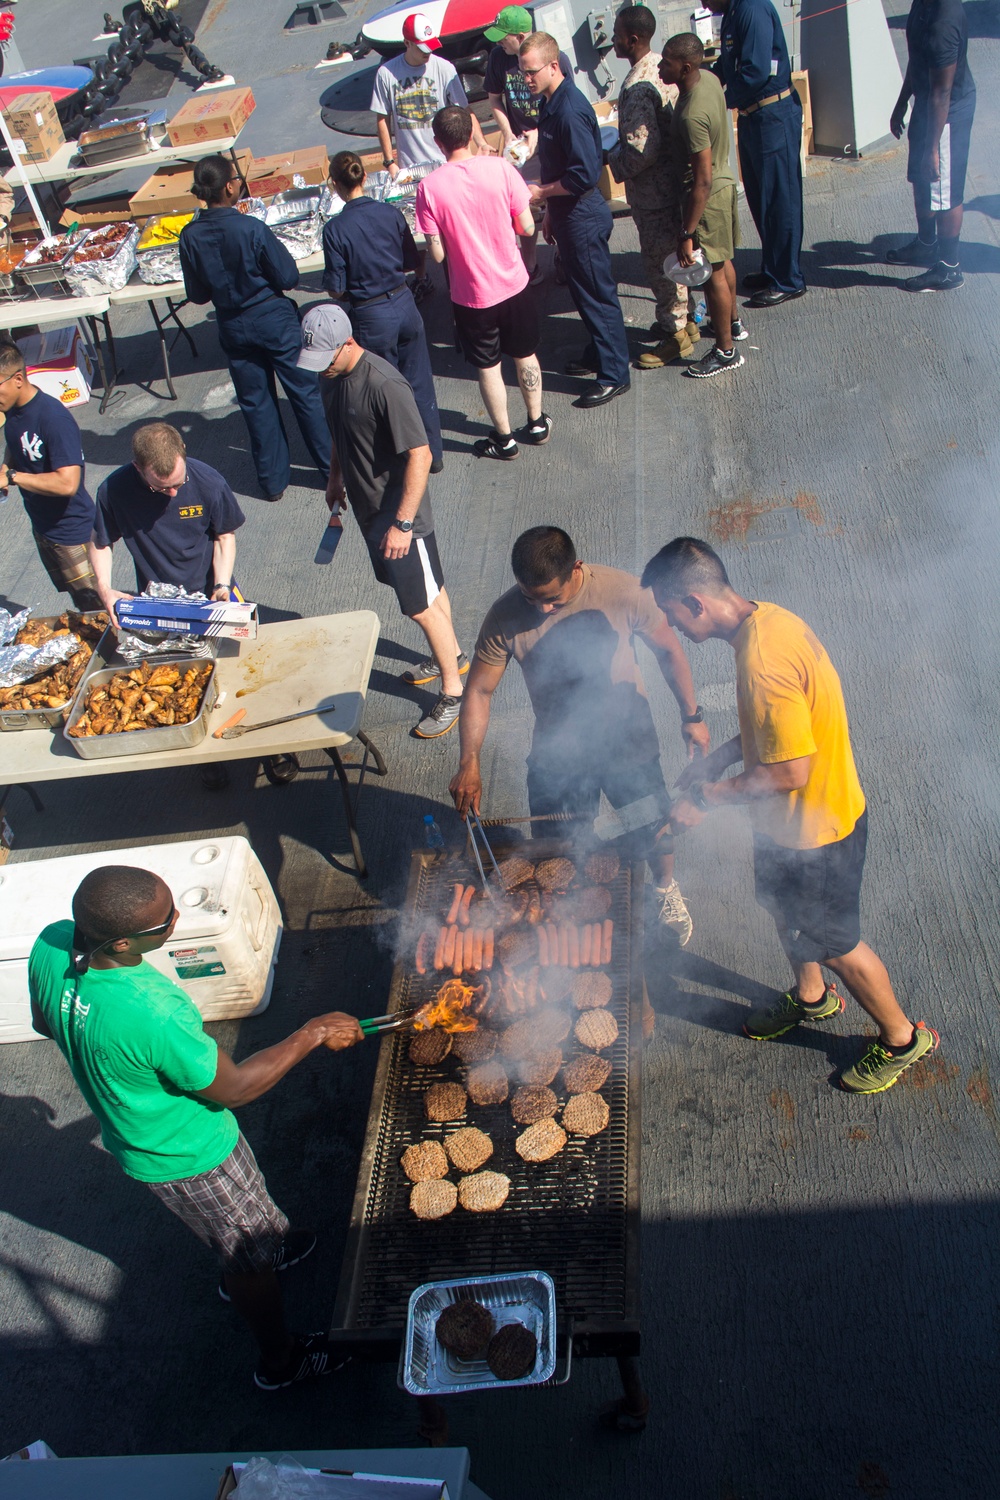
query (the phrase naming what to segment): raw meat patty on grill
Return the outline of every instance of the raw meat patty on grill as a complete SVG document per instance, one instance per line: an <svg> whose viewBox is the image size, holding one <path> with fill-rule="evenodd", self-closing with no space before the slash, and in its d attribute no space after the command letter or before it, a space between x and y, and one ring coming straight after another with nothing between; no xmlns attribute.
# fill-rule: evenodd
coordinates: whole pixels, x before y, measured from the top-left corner
<svg viewBox="0 0 1000 1500"><path fill-rule="evenodd" d="M600 1089L611 1075L612 1065L609 1060L590 1052L585 1052L572 1060L563 1070L563 1079L566 1090L571 1094L583 1093Z"/></svg>
<svg viewBox="0 0 1000 1500"><path fill-rule="evenodd" d="M537 1341L534 1334L520 1322L503 1326L490 1340L487 1352L487 1362L494 1375L501 1380L524 1379L534 1369L537 1358Z"/></svg>
<svg viewBox="0 0 1000 1500"><path fill-rule="evenodd" d="M600 972L583 971L574 976L572 987L573 1003L578 1010L585 1011L605 1007L610 1003L613 991L612 981L606 973Z"/></svg>
<svg viewBox="0 0 1000 1500"><path fill-rule="evenodd" d="M416 1183L411 1191L410 1207L417 1217L426 1220L440 1219L453 1211L458 1201L458 1193L455 1184L445 1179Z"/></svg>
<svg viewBox="0 0 1000 1500"><path fill-rule="evenodd" d="M531 1125L545 1118L554 1116L558 1107L557 1097L550 1088L536 1085L524 1085L516 1091L511 1101L511 1111L514 1121L521 1125Z"/></svg>
<svg viewBox="0 0 1000 1500"><path fill-rule="evenodd" d="M466 1084L469 1096L475 1105L485 1105L501 1103L508 1097L508 1079L506 1071L500 1062L489 1062L470 1069L466 1077Z"/></svg>
<svg viewBox="0 0 1000 1500"><path fill-rule="evenodd" d="M441 1345L462 1360L472 1360L483 1351L493 1335L495 1323L492 1313L481 1304L469 1298L464 1298L447 1306L438 1317L435 1328L436 1336Z"/></svg>
<svg viewBox="0 0 1000 1500"><path fill-rule="evenodd" d="M514 1062L514 1072L519 1082L525 1085L540 1086L550 1084L560 1069L563 1055L560 1048L551 1048Z"/></svg>
<svg viewBox="0 0 1000 1500"><path fill-rule="evenodd" d="M538 1043L547 1047L564 1041L569 1034L572 1022L569 1012L550 1006L532 1018Z"/></svg>
<svg viewBox="0 0 1000 1500"><path fill-rule="evenodd" d="M583 1013L579 1018L574 1029L574 1035L582 1045L598 1051L611 1046L618 1037L619 1029L614 1016L604 1009L595 1009Z"/></svg>
<svg viewBox="0 0 1000 1500"><path fill-rule="evenodd" d="M610 1117L609 1105L598 1092L584 1092L572 1096L567 1102L562 1115L562 1122L565 1129L572 1134L591 1136L603 1131L608 1125Z"/></svg>
<svg viewBox="0 0 1000 1500"><path fill-rule="evenodd" d="M441 1062L452 1049L453 1041L451 1034L438 1027L430 1030L416 1033L411 1041L408 1054L411 1061L417 1066L432 1066Z"/></svg>
<svg viewBox="0 0 1000 1500"><path fill-rule="evenodd" d="M401 1164L406 1175L413 1183L429 1181L445 1177L448 1170L448 1161L443 1148L437 1141L422 1140L409 1146L403 1154Z"/></svg>
<svg viewBox="0 0 1000 1500"><path fill-rule="evenodd" d="M509 1193L510 1179L504 1174L491 1171L484 1171L461 1178L458 1189L458 1198L462 1207L471 1212L493 1212L501 1208Z"/></svg>
<svg viewBox="0 0 1000 1500"><path fill-rule="evenodd" d="M621 861L619 856L612 852L596 852L587 859L583 869L587 879L603 885L612 883L619 874L621 867Z"/></svg>
<svg viewBox="0 0 1000 1500"><path fill-rule="evenodd" d="M535 872L533 863L519 855L512 855L498 861L498 867L502 884L506 890L510 891L532 877Z"/></svg>
<svg viewBox="0 0 1000 1500"><path fill-rule="evenodd" d="M546 1118L531 1126L518 1137L515 1143L515 1148L520 1156L527 1162L538 1163L546 1161L558 1154L566 1144L567 1138L566 1132L551 1118Z"/></svg>
<svg viewBox="0 0 1000 1500"><path fill-rule="evenodd" d="M554 1003L564 999L570 994L573 979L577 971L561 966L556 965L541 970L540 982L543 994L546 1000Z"/></svg>
<svg viewBox="0 0 1000 1500"><path fill-rule="evenodd" d="M446 1138L444 1148L448 1160L460 1171L466 1173L476 1172L489 1158L493 1152L493 1143L490 1137L482 1131L473 1127L464 1127Z"/></svg>
<svg viewBox="0 0 1000 1500"><path fill-rule="evenodd" d="M576 876L575 865L568 859L559 857L541 861L536 867L534 872L535 878L541 890L548 892L566 890Z"/></svg>
<svg viewBox="0 0 1000 1500"><path fill-rule="evenodd" d="M504 969L509 970L517 968L523 965L537 963L539 950L537 933L532 927L505 932L499 939L496 946L497 955Z"/></svg>
<svg viewBox="0 0 1000 1500"><path fill-rule="evenodd" d="M431 1086L424 1095L425 1112L430 1120L441 1122L460 1118L465 1113L467 1098L465 1089L456 1083L439 1083Z"/></svg>
<svg viewBox="0 0 1000 1500"><path fill-rule="evenodd" d="M467 1064L475 1064L488 1061L494 1054L498 1040L496 1032L481 1025L475 1031L455 1033L451 1047L461 1061Z"/></svg>

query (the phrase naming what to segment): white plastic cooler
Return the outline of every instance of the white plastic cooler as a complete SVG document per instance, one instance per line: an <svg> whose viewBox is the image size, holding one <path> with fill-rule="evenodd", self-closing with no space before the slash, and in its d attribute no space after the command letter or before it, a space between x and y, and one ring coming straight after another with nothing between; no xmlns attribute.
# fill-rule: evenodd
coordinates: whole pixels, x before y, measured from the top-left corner
<svg viewBox="0 0 1000 1500"><path fill-rule="evenodd" d="M0 1043L40 1039L31 1027L27 975L28 957L37 934L50 922L70 918L72 897L84 875L105 864L136 866L156 872L170 887L180 914L174 933L166 945L146 955L147 962L181 985L206 1020L238 1018L263 1011L269 1003L282 928L280 909L266 875L247 839L240 837L225 837L137 847L0 866Z"/></svg>

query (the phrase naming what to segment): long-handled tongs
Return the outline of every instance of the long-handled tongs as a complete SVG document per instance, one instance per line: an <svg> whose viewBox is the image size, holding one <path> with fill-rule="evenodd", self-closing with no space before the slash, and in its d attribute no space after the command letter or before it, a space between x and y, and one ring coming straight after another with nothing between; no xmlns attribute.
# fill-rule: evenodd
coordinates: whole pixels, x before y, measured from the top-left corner
<svg viewBox="0 0 1000 1500"><path fill-rule="evenodd" d="M395 1014L363 1019L359 1022L360 1028L365 1037L376 1036L400 1030L408 1029L416 1019L417 1009Z"/></svg>
<svg viewBox="0 0 1000 1500"><path fill-rule="evenodd" d="M496 899L488 884L476 839L476 831L481 839L502 891L503 883L501 874L488 839L477 811L471 805L465 819L469 839L482 883L484 895L491 899Z"/></svg>

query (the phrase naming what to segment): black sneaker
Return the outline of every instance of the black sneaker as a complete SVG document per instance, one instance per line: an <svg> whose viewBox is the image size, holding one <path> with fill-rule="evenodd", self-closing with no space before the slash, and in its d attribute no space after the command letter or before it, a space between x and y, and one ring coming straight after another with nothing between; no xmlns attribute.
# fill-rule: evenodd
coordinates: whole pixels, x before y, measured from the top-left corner
<svg viewBox="0 0 1000 1500"><path fill-rule="evenodd" d="M292 1355L284 1369L276 1371L267 1368L261 1362L254 1374L254 1384L263 1391L276 1391L306 1380L334 1373L348 1365L350 1357L340 1353L331 1346L324 1332L295 1336Z"/></svg>
<svg viewBox="0 0 1000 1500"><path fill-rule="evenodd" d="M509 461L519 457L519 448L512 434L503 435L493 430L488 437L476 441L473 445L474 450L478 456L505 461Z"/></svg>
<svg viewBox="0 0 1000 1500"><path fill-rule="evenodd" d="M936 238L929 243L925 243L917 236L901 246L888 249L885 255L885 263L932 267L938 259L938 243Z"/></svg>
<svg viewBox="0 0 1000 1500"><path fill-rule="evenodd" d="M436 661L432 658L424 661L400 674L401 680L410 685L421 686L437 680L440 676L440 669ZM464 652L460 652L457 659L459 675L464 675L470 670L470 661Z"/></svg>
<svg viewBox="0 0 1000 1500"><path fill-rule="evenodd" d="M732 371L744 364L743 355L734 348L727 356L716 345L698 361L688 363L684 373L693 378L709 378L725 372Z"/></svg>
<svg viewBox="0 0 1000 1500"><path fill-rule="evenodd" d="M272 1269L281 1272L299 1263L311 1254L317 1243L317 1235L308 1229L293 1230L289 1231L281 1245L275 1253L272 1263ZM225 1286L224 1280L220 1279L218 1289L219 1297L228 1304L231 1298Z"/></svg>
<svg viewBox="0 0 1000 1500"><path fill-rule="evenodd" d="M551 436L553 428L553 421L547 414L543 413L538 418L518 430L516 436L519 441L529 445L541 445L547 443Z"/></svg>
<svg viewBox="0 0 1000 1500"><path fill-rule="evenodd" d="M731 336L734 342L746 341L749 337L749 333L741 319L735 319L731 325Z"/></svg>
<svg viewBox="0 0 1000 1500"><path fill-rule="evenodd" d="M964 278L958 266L951 266L942 261L937 261L933 266L922 274L906 280L902 284L903 288L915 293L952 290L960 288L964 285Z"/></svg>
<svg viewBox="0 0 1000 1500"><path fill-rule="evenodd" d="M442 736L451 730L458 721L462 701L460 696L441 695L429 712L414 729L415 736L421 738L434 738Z"/></svg>

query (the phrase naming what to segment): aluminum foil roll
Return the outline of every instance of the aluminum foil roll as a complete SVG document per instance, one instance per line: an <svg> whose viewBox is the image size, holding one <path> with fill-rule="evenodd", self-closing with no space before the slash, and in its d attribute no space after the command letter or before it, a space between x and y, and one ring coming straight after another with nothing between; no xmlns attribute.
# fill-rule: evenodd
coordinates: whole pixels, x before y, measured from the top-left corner
<svg viewBox="0 0 1000 1500"><path fill-rule="evenodd" d="M214 642L203 636L129 630L125 625L119 625L117 652L132 666L146 658L162 655L186 655L197 658L211 658L215 656ZM148 584L146 590L136 597L141 600L174 600L202 604L210 602L204 592L189 593L181 587L152 581Z"/></svg>

